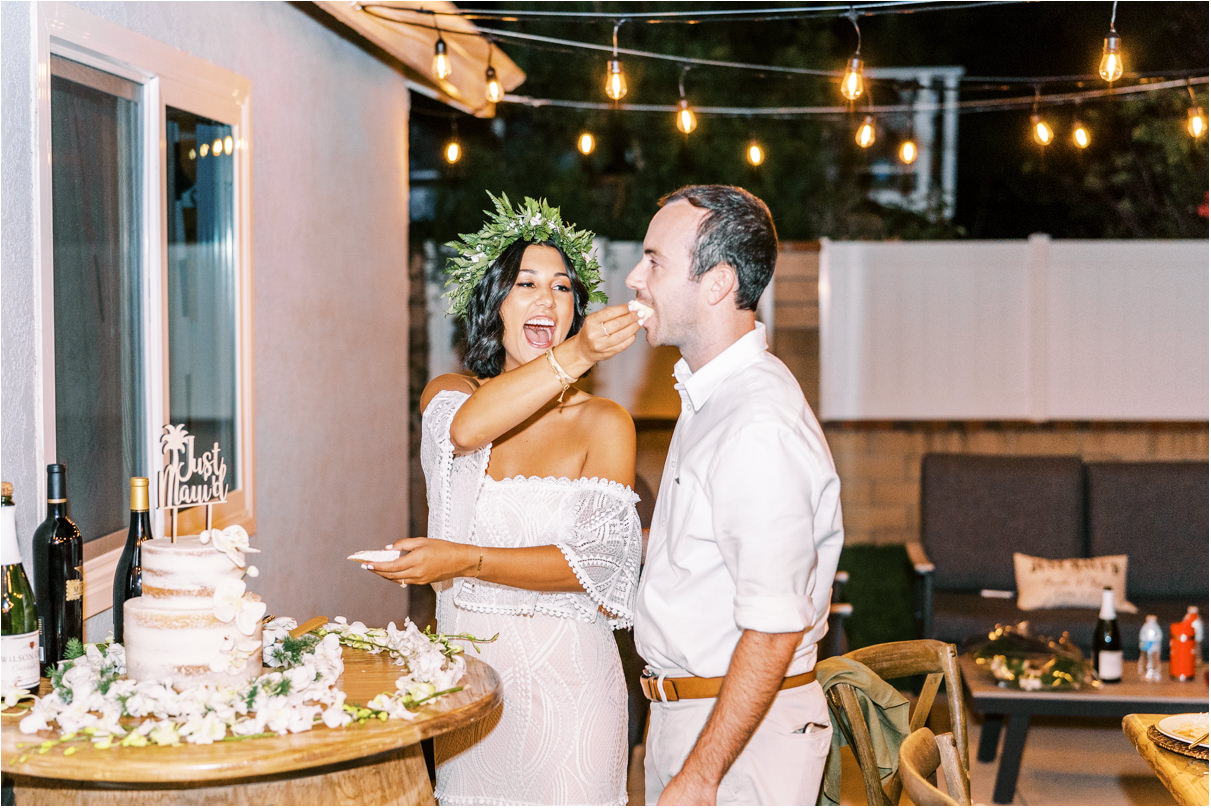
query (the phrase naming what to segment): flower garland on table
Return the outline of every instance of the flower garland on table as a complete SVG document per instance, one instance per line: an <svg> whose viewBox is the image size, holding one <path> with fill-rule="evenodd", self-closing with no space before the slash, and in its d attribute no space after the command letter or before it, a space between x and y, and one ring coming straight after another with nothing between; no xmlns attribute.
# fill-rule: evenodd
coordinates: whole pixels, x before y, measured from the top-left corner
<svg viewBox="0 0 1211 808"><path fill-rule="evenodd" d="M125 679L125 650L119 643L81 645L77 640L69 644L68 657L51 674L52 691L40 698L13 687L3 693L4 710L30 704L19 725L21 733L32 734L57 727L60 737L29 744L16 762L61 745L66 756L87 742L99 749L121 746L200 744L303 732L321 723L331 729L371 719L414 718L416 707L462 689L458 684L466 668L461 647L449 640L462 638L420 631L408 618L401 630L392 622L382 630L340 618L296 639L288 633L298 625L292 618L276 618L264 624L264 664L273 669L241 688L208 684L178 690L165 683ZM377 695L364 707L348 704L336 684L343 671L341 645L389 653L404 672L395 682L396 692Z"/></svg>
<svg viewBox="0 0 1211 808"><path fill-rule="evenodd" d="M577 276L589 292L589 303L606 303L607 295L598 289L601 282L599 262L590 254L595 234L588 230L577 230L574 224L563 222L559 208L527 196L515 211L505 193L497 197L488 192L496 212L483 211L488 218L478 233L460 235L460 240L449 242L445 245L459 253L448 260L446 294L450 302L448 313L457 317L465 317L473 292L490 266L508 247L519 239L536 243L554 241L571 262Z"/></svg>

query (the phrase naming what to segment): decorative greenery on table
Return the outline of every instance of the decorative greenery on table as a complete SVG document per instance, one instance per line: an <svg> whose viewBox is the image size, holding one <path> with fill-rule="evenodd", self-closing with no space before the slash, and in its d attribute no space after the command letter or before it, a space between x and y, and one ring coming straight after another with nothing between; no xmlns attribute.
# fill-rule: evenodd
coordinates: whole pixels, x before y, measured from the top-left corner
<svg viewBox="0 0 1211 808"><path fill-rule="evenodd" d="M1030 633L1025 623L1014 626L997 625L986 641L972 648L973 658L980 667L990 672L1000 686L1029 690L1070 690L1102 687L1101 683L1090 663L1069 639L1066 632L1058 639Z"/></svg>
<svg viewBox="0 0 1211 808"><path fill-rule="evenodd" d="M24 745L17 762L58 747L68 756L87 743L98 749L154 745L204 744L302 732L320 724L333 728L373 719L414 718L416 707L462 689L458 683L466 669L461 646L451 640L484 641L467 636L452 637L419 629L407 618L403 627L372 628L340 618L296 639L288 633L298 625L292 618L278 618L265 623L263 660L272 669L242 688L208 684L177 689L166 683L125 679L125 650L119 643L70 644L67 658L49 673L52 691L40 699L14 687L3 694L5 712L23 710L20 731L28 735L58 728L58 737ZM341 645L391 655L402 670L394 692L378 694L364 706L347 703L337 683L343 671Z"/></svg>

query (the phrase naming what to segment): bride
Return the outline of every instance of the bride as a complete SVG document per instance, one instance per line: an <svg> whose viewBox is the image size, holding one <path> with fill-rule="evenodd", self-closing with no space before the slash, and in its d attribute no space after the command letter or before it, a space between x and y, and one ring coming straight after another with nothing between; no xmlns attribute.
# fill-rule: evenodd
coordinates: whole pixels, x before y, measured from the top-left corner
<svg viewBox="0 0 1211 808"><path fill-rule="evenodd" d="M466 320L466 365L472 375L448 374L433 379L422 393L422 459L429 505L429 537L397 540L400 560L365 565L379 575L402 584L432 583L438 593L438 631L499 639L479 646L480 657L499 673L503 688L503 707L471 727L436 738L437 798L444 804L626 804L627 737L626 689L612 628L630 626L641 557L641 534L633 490L636 433L630 415L617 403L581 391L572 384L594 364L628 348L638 332L638 317L621 304L585 316L587 303L602 300L598 263L589 255L593 234L562 222L558 209L528 197L515 212L503 194L482 230L451 244L461 253L451 260L450 312Z"/></svg>

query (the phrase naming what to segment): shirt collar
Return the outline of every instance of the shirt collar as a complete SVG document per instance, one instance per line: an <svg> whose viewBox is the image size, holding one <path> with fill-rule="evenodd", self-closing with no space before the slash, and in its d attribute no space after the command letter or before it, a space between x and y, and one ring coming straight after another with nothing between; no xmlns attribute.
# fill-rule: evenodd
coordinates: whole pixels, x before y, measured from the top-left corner
<svg viewBox="0 0 1211 808"><path fill-rule="evenodd" d="M683 407L688 403L696 413L704 406L715 389L734 373L748 364L767 349L766 329L763 323L757 321L753 330L743 335L697 371L693 372L684 358L678 360L674 368L674 375L678 383L676 387L682 397Z"/></svg>

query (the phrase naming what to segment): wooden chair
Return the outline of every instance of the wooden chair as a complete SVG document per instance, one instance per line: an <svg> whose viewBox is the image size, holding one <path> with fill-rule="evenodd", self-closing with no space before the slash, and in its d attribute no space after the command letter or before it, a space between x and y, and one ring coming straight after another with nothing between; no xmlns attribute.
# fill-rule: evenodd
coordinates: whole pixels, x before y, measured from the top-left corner
<svg viewBox="0 0 1211 808"><path fill-rule="evenodd" d="M955 645L929 639L878 644L850 651L843 656L864 664L885 681L924 675L925 680L910 718L909 733L924 727L928 720L941 684L945 682L952 734L960 761L964 790L971 790L967 781L968 759L968 737L961 676ZM862 773L867 800L869 805L896 805L900 801L901 779L898 773L892 775L884 786L882 782L870 733L853 687L840 682L828 690L826 696L835 713L846 715L848 726L841 724L841 730L852 750Z"/></svg>
<svg viewBox="0 0 1211 808"><path fill-rule="evenodd" d="M899 769L904 791L913 805L972 805L967 768L960 759L954 736L950 732L935 736L929 728L924 727L913 732L901 745L899 752ZM946 790L940 788L944 783Z"/></svg>

